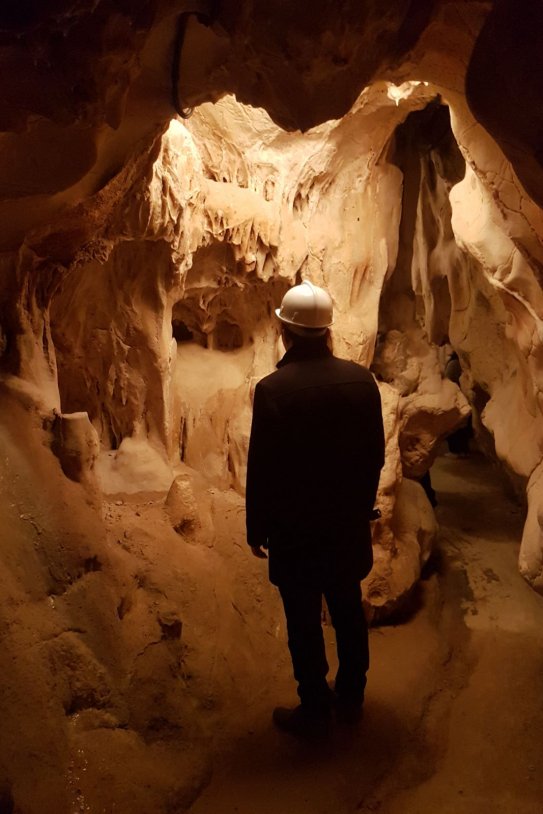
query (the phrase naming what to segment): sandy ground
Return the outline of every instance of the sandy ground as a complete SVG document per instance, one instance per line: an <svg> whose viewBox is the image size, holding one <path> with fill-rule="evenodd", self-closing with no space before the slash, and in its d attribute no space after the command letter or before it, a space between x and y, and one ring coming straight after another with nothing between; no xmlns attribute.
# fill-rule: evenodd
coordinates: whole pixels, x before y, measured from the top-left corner
<svg viewBox="0 0 543 814"><path fill-rule="evenodd" d="M440 457L431 473L439 502L437 514L442 529L434 565L420 586L416 607L408 622L372 630L370 639L372 658L364 720L357 728L336 728L327 742L306 743L274 730L269 717L274 704L295 704L294 688L286 664L262 664L262 688L259 705L249 708L243 733L235 742L219 739L212 782L191 809L192 814L339 814L362 811L396 814L543 814L543 602L518 575L516 564L523 511L507 498L500 475L489 462L476 455L466 461ZM333 673L333 631L326 629L330 658Z"/></svg>

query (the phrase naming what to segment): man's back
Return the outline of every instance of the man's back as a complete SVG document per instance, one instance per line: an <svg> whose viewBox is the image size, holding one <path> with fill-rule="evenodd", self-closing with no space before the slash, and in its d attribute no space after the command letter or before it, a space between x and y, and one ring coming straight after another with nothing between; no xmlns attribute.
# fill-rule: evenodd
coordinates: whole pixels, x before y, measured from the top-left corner
<svg viewBox="0 0 543 814"><path fill-rule="evenodd" d="M353 546L357 535L366 529L375 498L379 475L384 456L384 441L379 391L369 371L354 363L334 357L324 344L293 348L286 354L278 370L257 384L248 468L247 495L248 533L267 537L271 554L327 546Z"/></svg>

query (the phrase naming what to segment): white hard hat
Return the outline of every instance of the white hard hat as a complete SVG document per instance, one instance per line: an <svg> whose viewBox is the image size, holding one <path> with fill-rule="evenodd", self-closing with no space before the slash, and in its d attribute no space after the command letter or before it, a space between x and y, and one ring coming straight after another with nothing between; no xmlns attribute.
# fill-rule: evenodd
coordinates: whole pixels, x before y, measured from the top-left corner
<svg viewBox="0 0 543 814"><path fill-rule="evenodd" d="M306 280L299 285L295 286L287 291L283 298L280 308L274 311L280 321L294 328L321 329L324 334L324 330L331 325L333 320L333 304L330 295L323 289Z"/></svg>

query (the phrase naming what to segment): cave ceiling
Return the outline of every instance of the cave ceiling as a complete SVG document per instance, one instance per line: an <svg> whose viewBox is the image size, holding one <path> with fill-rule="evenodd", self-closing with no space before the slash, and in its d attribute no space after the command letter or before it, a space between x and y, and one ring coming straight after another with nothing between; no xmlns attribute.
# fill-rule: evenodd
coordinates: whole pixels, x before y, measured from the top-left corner
<svg viewBox="0 0 543 814"><path fill-rule="evenodd" d="M0 11L0 62L3 76L0 112L0 191L4 249L17 247L31 229L49 221L54 214L99 192L146 143L150 143L174 114L174 101L182 111L232 92L244 103L265 108L276 123L287 130L304 130L347 113L364 87L377 79L430 81L450 91L463 93L466 65L468 100L472 110L507 154L535 200L542 196L540 107L542 66L537 37L543 12L531 2L453 2L442 0L395 0L385 5L378 2L316 2L308 12L303 5L280 2L168 2L104 0L97 2L6 2Z"/></svg>

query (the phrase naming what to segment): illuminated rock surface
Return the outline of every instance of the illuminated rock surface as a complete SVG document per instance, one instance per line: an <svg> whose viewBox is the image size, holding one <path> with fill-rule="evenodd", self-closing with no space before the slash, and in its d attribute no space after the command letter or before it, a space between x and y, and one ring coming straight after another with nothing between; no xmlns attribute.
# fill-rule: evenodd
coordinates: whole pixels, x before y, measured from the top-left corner
<svg viewBox="0 0 543 814"><path fill-rule="evenodd" d="M6 655L7 730L16 733L19 719L29 722L0 766L8 790L24 813L70 810L75 805L134 812L183 811L208 777L209 731L228 731L247 692L258 698L258 665L284 662L284 630L275 594L247 552L243 535L243 493L253 385L273 369L282 352L273 313L286 289L303 276L326 287L334 299L333 343L337 354L371 366L381 386L388 454L377 501L383 516L374 526L375 569L364 585L368 616L378 622L409 610L438 531L421 484L448 434L472 415L478 445L503 467L527 510L519 559L520 572L537 591L543 592L543 437L542 178L537 144L539 12L526 3L456 2L388 3L386 15L378 3L314 4L311 13L281 3L221 2L215 16L209 4L57 0L45 10L32 2L0 11L0 62L6 75L0 124L0 375L2 383L2 485ZM463 369L459 386L444 377L445 363L454 348ZM189 119L173 118L172 89L183 108L198 105ZM176 36L182 52L171 88L172 55ZM29 754L31 761L35 785L24 784ZM498 63L503 86L489 79Z"/></svg>

